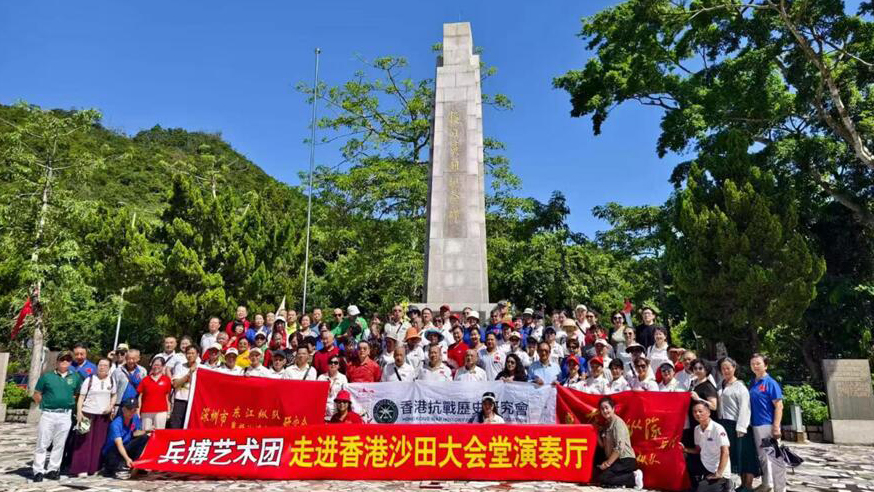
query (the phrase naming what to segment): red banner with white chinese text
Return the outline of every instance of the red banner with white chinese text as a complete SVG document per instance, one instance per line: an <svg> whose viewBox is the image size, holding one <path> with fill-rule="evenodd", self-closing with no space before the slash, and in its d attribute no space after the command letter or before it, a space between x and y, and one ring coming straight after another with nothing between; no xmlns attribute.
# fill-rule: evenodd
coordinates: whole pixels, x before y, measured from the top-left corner
<svg viewBox="0 0 874 492"><path fill-rule="evenodd" d="M586 482L591 479L594 454L597 443L595 429L589 425L578 425L404 424L386 425L364 424L323 424L285 428L237 429L159 430L151 437L143 454L134 466L142 469L226 477L258 479L405 480L538 480Z"/></svg>
<svg viewBox="0 0 874 492"><path fill-rule="evenodd" d="M626 424L629 430L638 465L643 472L645 488L674 491L686 490L690 488L681 440L690 399L689 392L638 392L628 391L610 395L616 404L615 412ZM602 395L590 394L558 386L556 406L557 423L599 425L603 423L598 410L598 403Z"/></svg>
<svg viewBox="0 0 874 492"><path fill-rule="evenodd" d="M325 407L329 390L329 383L324 381L307 381L285 380L229 374L201 368L196 371L190 394L186 420L188 429L218 428L223 429L274 427L288 427L324 423Z"/></svg>

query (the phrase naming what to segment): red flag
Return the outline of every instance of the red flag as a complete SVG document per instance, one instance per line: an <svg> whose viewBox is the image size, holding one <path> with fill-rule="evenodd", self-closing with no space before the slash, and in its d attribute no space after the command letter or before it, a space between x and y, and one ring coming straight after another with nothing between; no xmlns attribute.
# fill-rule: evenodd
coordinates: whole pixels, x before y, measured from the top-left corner
<svg viewBox="0 0 874 492"><path fill-rule="evenodd" d="M11 335L11 339L14 339L22 326L27 315L31 314L33 312L31 303L31 299L32 298L28 297L25 304L19 314L17 318L15 325L12 330Z"/></svg>
<svg viewBox="0 0 874 492"><path fill-rule="evenodd" d="M625 298L624 302L623 313L629 314L632 312L633 308L632 304L629 298Z"/></svg>
<svg viewBox="0 0 874 492"><path fill-rule="evenodd" d="M644 485L647 489L674 491L688 490L689 485L681 440L690 396L689 392L637 392L628 391L610 395L616 404L615 411L625 422L628 427L638 466L643 471ZM601 422L598 406L601 395L585 393L559 386L557 390L556 403L556 421L560 424L593 424Z"/></svg>

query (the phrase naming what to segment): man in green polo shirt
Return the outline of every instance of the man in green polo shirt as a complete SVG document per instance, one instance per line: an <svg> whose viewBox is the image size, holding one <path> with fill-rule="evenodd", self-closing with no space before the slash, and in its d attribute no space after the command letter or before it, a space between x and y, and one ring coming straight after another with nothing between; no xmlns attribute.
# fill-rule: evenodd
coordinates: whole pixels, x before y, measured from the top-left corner
<svg viewBox="0 0 874 492"><path fill-rule="evenodd" d="M75 371L71 371L72 353L65 351L58 355L56 369L41 376L36 385L33 397L34 402L39 404L42 413L39 421L37 441L33 463L33 482L42 482L44 474L48 479L58 479L66 440L71 427L71 414L75 404L75 397L79 392L82 382L81 376ZM46 451L51 444L52 448L48 469L45 469Z"/></svg>

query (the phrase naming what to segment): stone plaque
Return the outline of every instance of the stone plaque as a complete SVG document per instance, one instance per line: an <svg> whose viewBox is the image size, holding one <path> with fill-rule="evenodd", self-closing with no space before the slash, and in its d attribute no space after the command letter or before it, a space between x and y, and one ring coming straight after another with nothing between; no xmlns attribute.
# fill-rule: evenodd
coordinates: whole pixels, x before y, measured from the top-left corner
<svg viewBox="0 0 874 492"><path fill-rule="evenodd" d="M872 391L871 369L868 361L863 359L825 359L822 363L831 420L874 420L874 395Z"/></svg>

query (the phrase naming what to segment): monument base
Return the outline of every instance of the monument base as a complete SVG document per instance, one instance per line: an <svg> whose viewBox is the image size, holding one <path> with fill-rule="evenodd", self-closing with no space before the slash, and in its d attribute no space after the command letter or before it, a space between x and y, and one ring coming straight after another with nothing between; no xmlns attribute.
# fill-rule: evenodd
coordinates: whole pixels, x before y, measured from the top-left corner
<svg viewBox="0 0 874 492"><path fill-rule="evenodd" d="M489 319L490 312L495 309L496 305L495 303L471 303L467 304L448 302L426 301L417 306L421 309L428 306L434 313L438 313L441 306L446 304L449 305L450 309L453 313L461 313L464 308L470 308L479 313L481 324L486 323Z"/></svg>
<svg viewBox="0 0 874 492"><path fill-rule="evenodd" d="M827 420L823 426L823 437L825 441L837 444L858 445L874 445L874 420Z"/></svg>

